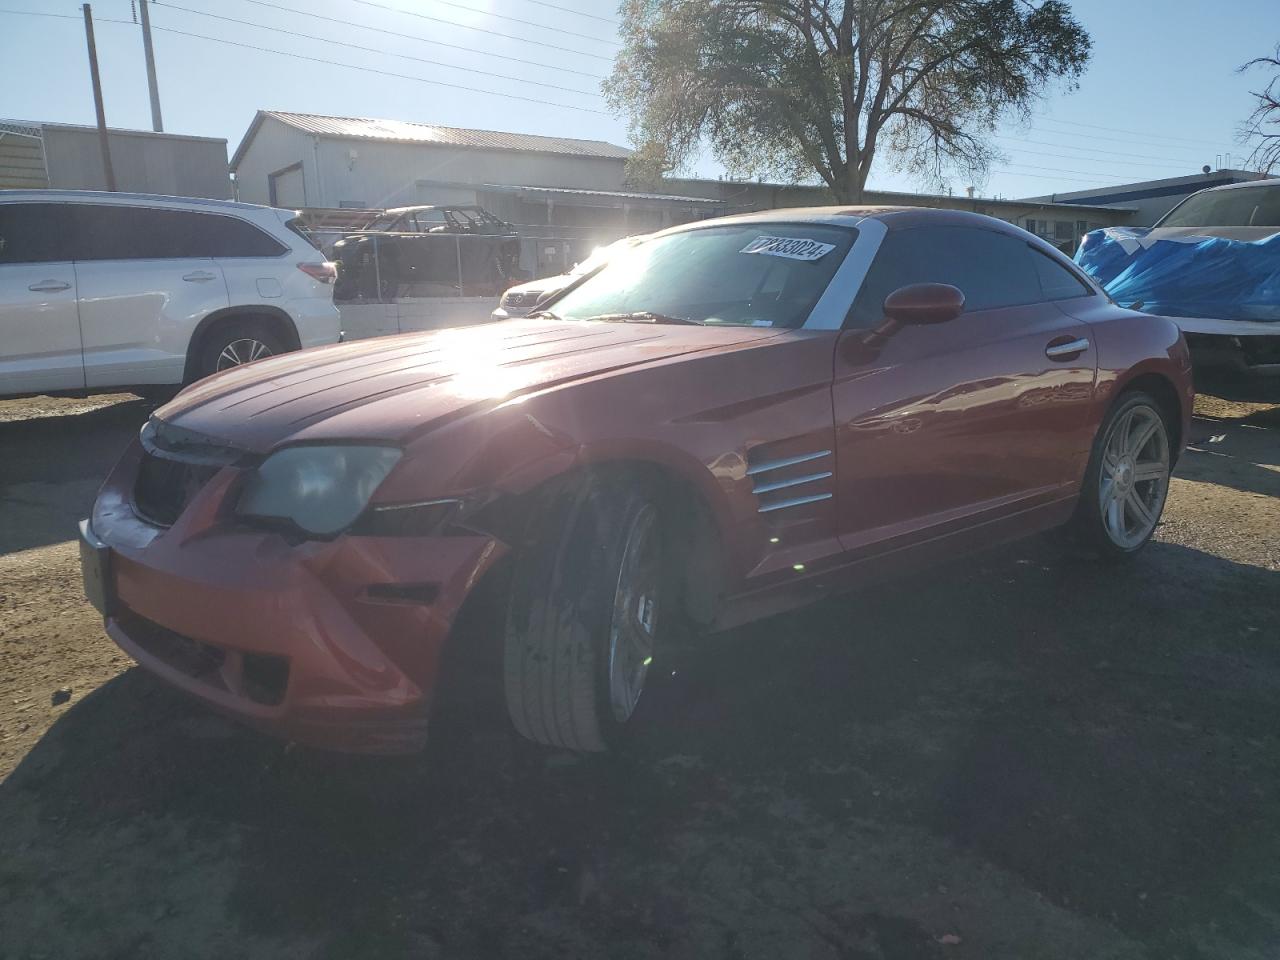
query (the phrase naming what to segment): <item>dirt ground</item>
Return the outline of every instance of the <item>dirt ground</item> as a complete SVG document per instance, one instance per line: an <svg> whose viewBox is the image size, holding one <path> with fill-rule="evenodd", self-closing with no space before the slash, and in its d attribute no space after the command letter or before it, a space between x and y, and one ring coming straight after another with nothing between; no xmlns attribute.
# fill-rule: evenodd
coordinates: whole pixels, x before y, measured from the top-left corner
<svg viewBox="0 0 1280 960"><path fill-rule="evenodd" d="M547 753L519 741L479 705L458 707L438 723L427 755L396 760L333 757L287 747L227 724L149 679L109 642L80 592L74 530L104 473L148 410L141 400L0 402L0 957L9 958L761 958L1276 958L1280 947L1280 409L1204 400L1156 542L1129 568L1098 568L1041 539L737 631L682 659L648 699L651 727L632 756L600 761Z"/></svg>

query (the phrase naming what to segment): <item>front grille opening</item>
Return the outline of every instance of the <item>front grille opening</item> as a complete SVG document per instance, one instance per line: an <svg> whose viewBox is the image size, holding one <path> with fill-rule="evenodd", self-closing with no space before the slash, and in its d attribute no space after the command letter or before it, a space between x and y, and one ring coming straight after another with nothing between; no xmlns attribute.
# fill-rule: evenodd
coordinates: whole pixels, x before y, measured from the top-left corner
<svg viewBox="0 0 1280 960"><path fill-rule="evenodd" d="M147 521L160 526L171 526L200 491L219 470L220 466L192 463L155 455L148 451L143 454L133 491L133 502L136 512Z"/></svg>
<svg viewBox="0 0 1280 960"><path fill-rule="evenodd" d="M121 617L122 625L136 644L148 653L189 677L222 686L218 673L226 660L226 652L219 647L192 639L137 615L126 613Z"/></svg>
<svg viewBox="0 0 1280 960"><path fill-rule="evenodd" d="M268 706L274 706L283 702L288 680L289 666L287 658L268 654L247 653L242 655L242 679L244 691L247 697L257 703Z"/></svg>

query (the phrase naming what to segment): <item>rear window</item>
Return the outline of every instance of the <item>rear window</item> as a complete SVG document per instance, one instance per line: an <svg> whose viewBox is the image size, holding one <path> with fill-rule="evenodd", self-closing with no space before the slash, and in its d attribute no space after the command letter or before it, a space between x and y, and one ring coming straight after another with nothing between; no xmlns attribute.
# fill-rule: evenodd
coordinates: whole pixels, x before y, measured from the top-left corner
<svg viewBox="0 0 1280 960"><path fill-rule="evenodd" d="M317 250L322 250L321 245L305 222L300 218L294 218L285 224L286 228L304 240L310 245Z"/></svg>
<svg viewBox="0 0 1280 960"><path fill-rule="evenodd" d="M1087 285L1069 269L1056 261L1042 251L1031 247L1032 261L1039 276L1044 298L1051 301L1094 295L1094 290Z"/></svg>
<svg viewBox="0 0 1280 960"><path fill-rule="evenodd" d="M86 260L276 257L288 251L286 246L248 222L222 214L105 204L79 204L69 206L73 259Z"/></svg>
<svg viewBox="0 0 1280 960"><path fill-rule="evenodd" d="M1191 196L1158 223L1156 227L1280 227L1280 186L1256 186L1206 191Z"/></svg>

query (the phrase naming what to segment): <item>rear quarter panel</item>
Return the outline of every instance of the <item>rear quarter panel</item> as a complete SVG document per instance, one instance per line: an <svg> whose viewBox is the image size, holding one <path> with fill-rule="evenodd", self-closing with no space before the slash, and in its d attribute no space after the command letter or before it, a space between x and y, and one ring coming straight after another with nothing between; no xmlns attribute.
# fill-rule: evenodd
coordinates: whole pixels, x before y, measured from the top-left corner
<svg viewBox="0 0 1280 960"><path fill-rule="evenodd" d="M1169 381L1178 397L1180 408L1179 423L1181 442L1185 443L1188 436L1195 394L1192 382L1190 355L1180 329L1172 319L1126 310L1099 298L1096 303L1072 311L1075 316L1089 324L1093 331L1098 351L1098 371L1095 394L1095 420L1098 424L1119 395L1138 378L1151 373Z"/></svg>

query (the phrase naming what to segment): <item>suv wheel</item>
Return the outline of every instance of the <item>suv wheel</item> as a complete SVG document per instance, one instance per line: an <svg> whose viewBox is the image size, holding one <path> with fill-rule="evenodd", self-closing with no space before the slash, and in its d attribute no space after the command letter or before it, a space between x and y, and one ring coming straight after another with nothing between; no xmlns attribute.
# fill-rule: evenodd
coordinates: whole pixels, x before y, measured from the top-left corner
<svg viewBox="0 0 1280 960"><path fill-rule="evenodd" d="M196 359L195 378L200 379L230 368L285 352L289 348L267 324L256 320L236 320L217 325L213 330L203 336Z"/></svg>
<svg viewBox="0 0 1280 960"><path fill-rule="evenodd" d="M505 633L505 690L509 715L519 733L537 742L576 751L602 751L619 745L634 725L635 713L649 675L662 618L667 577L663 556L662 522L657 502L642 484L622 474L589 475L583 483L562 490L536 525L533 541L516 559Z"/></svg>

